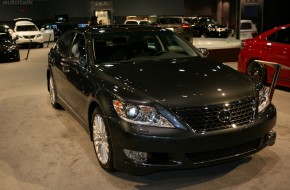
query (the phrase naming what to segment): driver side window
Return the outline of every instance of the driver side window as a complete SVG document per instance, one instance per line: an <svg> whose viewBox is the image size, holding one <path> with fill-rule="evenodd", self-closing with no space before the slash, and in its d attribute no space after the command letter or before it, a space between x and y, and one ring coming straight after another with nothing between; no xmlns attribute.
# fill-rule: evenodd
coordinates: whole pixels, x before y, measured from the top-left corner
<svg viewBox="0 0 290 190"><path fill-rule="evenodd" d="M85 39L83 35L81 34L77 34L74 40L71 51L73 57L80 58L80 57L84 57L86 56L85 43Z"/></svg>
<svg viewBox="0 0 290 190"><path fill-rule="evenodd" d="M71 52L72 57L78 58L80 62L81 67L82 66L85 66L86 62L86 54L85 43L85 39L84 35L77 33L75 36L74 40L72 45Z"/></svg>
<svg viewBox="0 0 290 190"><path fill-rule="evenodd" d="M68 33L70 34L64 35L64 36L61 40L57 48L58 48L58 50L63 56L68 57L70 54L70 50L69 52L71 45L71 44L75 35L75 33L73 32Z"/></svg>

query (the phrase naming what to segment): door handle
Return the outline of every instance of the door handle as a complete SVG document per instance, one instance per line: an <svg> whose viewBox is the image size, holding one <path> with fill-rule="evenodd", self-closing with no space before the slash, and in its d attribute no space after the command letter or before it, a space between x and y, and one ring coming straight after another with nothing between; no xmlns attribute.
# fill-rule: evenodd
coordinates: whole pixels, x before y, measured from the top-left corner
<svg viewBox="0 0 290 190"><path fill-rule="evenodd" d="M70 72L69 68L62 67L62 71L65 73L66 73Z"/></svg>
<svg viewBox="0 0 290 190"><path fill-rule="evenodd" d="M271 50L271 46L266 45L264 49L267 50Z"/></svg>
<svg viewBox="0 0 290 190"><path fill-rule="evenodd" d="M61 60L60 65L64 67L68 67L70 65L66 63L62 61Z"/></svg>

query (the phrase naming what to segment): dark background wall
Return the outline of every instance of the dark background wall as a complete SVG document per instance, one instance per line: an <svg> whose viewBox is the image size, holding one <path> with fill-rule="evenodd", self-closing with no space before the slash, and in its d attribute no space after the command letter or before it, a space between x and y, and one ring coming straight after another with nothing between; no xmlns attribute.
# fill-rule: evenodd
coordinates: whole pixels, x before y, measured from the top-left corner
<svg viewBox="0 0 290 190"><path fill-rule="evenodd" d="M71 22L78 22L80 23L87 22L89 17L88 15L89 7L89 0L76 0L72 1L62 0L34 0L28 1L24 0L20 1L14 0L16 1L10 0L3 0L0 4L0 24L8 24L11 28L13 25L13 19L21 17L30 18L37 24L40 25L46 22L53 22L56 15L60 15L67 14Z"/></svg>
<svg viewBox="0 0 290 190"><path fill-rule="evenodd" d="M184 1L182 0L148 0L144 1L136 0L117 0L113 1L114 12L114 16L120 16L137 15L135 16L142 15L184 15Z"/></svg>
<svg viewBox="0 0 290 190"><path fill-rule="evenodd" d="M69 1L65 0L48 0L44 2L46 8L45 11L45 18L48 19L52 17L53 19L54 15L64 14L68 14L70 18L88 18L89 10L89 0L73 0Z"/></svg>
<svg viewBox="0 0 290 190"><path fill-rule="evenodd" d="M276 26L290 23L290 10L289 5L288 5L290 1L288 0L264 0L264 31L272 28Z"/></svg>
<svg viewBox="0 0 290 190"><path fill-rule="evenodd" d="M15 2L8 0L2 0L0 4L0 17L1 21L9 21L19 17L28 17L34 19L44 19L46 16L44 10L46 10L45 4L44 2L36 1L31 1L32 4L17 4L17 2Z"/></svg>
<svg viewBox="0 0 290 190"><path fill-rule="evenodd" d="M140 15L182 15L186 16L203 15L210 15L223 24L228 20L232 26L236 21L236 2L239 0L111 0L113 6L112 11L112 15L117 16ZM90 16L94 13L91 7L92 2L99 2L105 0L76 0L72 1L66 0L33 0L29 1L23 0L24 1L3 0L0 4L0 24L4 24L13 25L13 18L26 17L32 18L39 26L42 23L55 21L54 20L55 15L63 14L67 14L70 22L84 23L88 21ZM261 28L261 32L282 24L289 23L289 9L287 5L290 1L286 0L256 0L253 2L263 2L262 9L259 11L263 13ZM217 8L220 2L225 3L229 2L229 10L223 10L222 18L218 18L219 13ZM25 4L25 2L30 2L33 4ZM248 0L241 0L241 2L245 2Z"/></svg>
<svg viewBox="0 0 290 190"><path fill-rule="evenodd" d="M216 20L216 9L217 3L216 1L208 0L203 0L199 1L195 0L185 0L184 3L185 4L184 8L184 12L185 16L189 16L204 15L212 15Z"/></svg>

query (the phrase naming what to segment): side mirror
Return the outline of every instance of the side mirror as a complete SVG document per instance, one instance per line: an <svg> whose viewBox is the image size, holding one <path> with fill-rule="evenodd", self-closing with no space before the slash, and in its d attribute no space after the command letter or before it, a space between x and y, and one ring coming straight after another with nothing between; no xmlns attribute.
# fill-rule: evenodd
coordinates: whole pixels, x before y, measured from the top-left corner
<svg viewBox="0 0 290 190"><path fill-rule="evenodd" d="M203 55L206 57L209 55L209 52L207 48L198 48L199 50L202 54Z"/></svg>

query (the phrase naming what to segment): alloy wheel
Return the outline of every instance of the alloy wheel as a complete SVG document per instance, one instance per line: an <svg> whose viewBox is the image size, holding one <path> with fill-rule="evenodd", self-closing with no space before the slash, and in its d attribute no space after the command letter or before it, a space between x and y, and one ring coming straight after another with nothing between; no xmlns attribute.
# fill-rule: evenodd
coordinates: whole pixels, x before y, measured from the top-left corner
<svg viewBox="0 0 290 190"><path fill-rule="evenodd" d="M264 65L255 61L253 61L249 63L247 70L247 74L254 77L263 82L265 82L266 76L266 70Z"/></svg>
<svg viewBox="0 0 290 190"><path fill-rule="evenodd" d="M51 104L54 106L56 104L55 95L54 82L52 76L50 76L49 81L49 91Z"/></svg>
<svg viewBox="0 0 290 190"><path fill-rule="evenodd" d="M106 165L109 161L110 153L108 138L106 129L104 121L100 114L95 114L93 120L93 140L97 157L100 162L102 165Z"/></svg>

